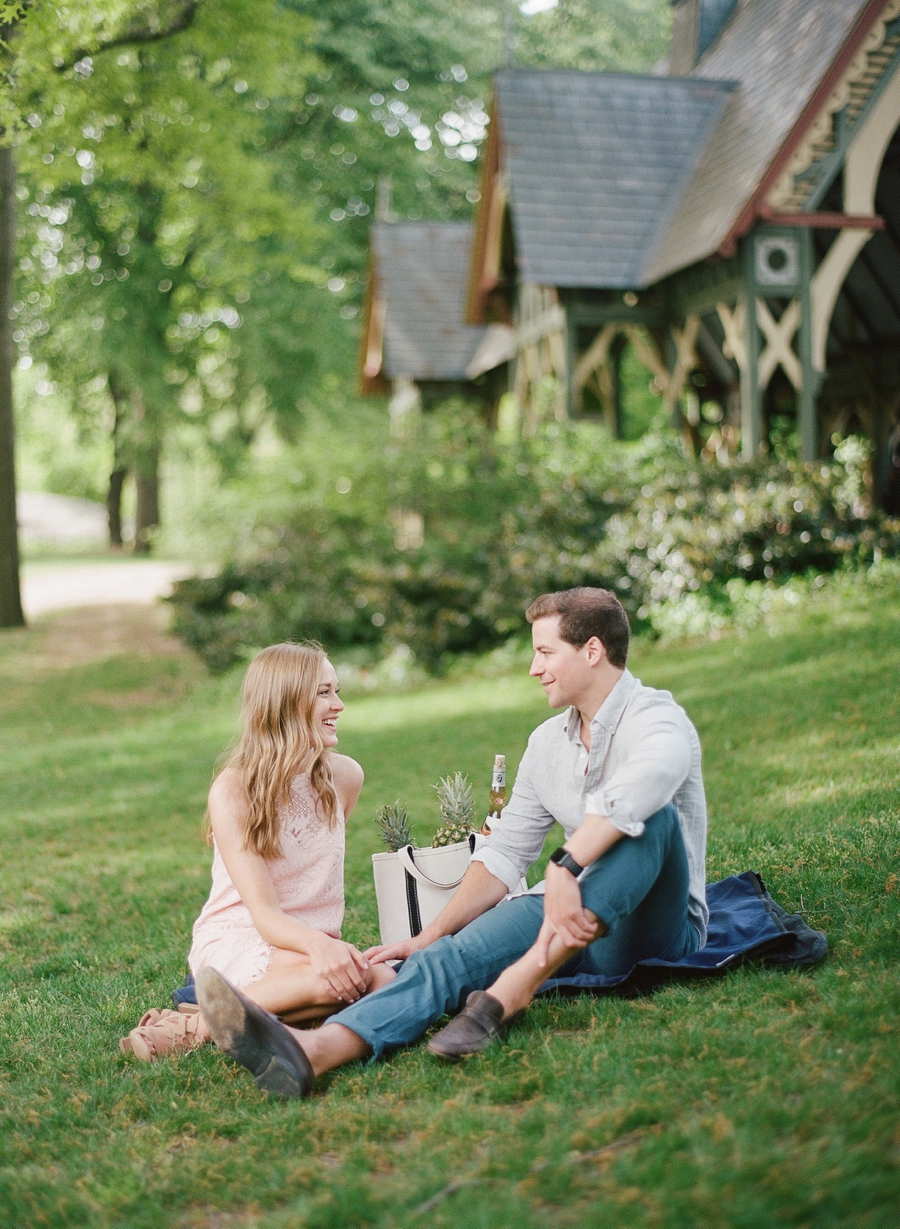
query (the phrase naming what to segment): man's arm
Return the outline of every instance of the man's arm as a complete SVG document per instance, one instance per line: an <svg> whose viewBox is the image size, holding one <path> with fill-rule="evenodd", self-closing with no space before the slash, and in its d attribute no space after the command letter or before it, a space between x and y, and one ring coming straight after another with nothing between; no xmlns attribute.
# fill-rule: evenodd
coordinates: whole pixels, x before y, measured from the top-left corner
<svg viewBox="0 0 900 1229"><path fill-rule="evenodd" d="M672 800L690 773L692 758L691 728L685 713L675 704L661 704L644 709L630 718L628 730L622 732L627 739L627 755L601 787L589 793L585 799L585 813L604 817L625 836L640 837L645 821Z"/></svg>
<svg viewBox="0 0 900 1229"><path fill-rule="evenodd" d="M489 839L475 855L459 887L438 917L415 938L386 946L373 947L364 954L373 963L405 958L440 938L455 933L496 904L517 887L520 878L541 853L545 836L556 821L541 802L530 780L529 762L533 753L530 741L520 764L510 802L493 826Z"/></svg>
<svg viewBox="0 0 900 1229"><path fill-rule="evenodd" d="M545 777L548 764L548 749L540 743L540 730L532 736L520 763L510 800L499 816L491 820L491 831L488 840L473 856L473 863L482 862L491 875L505 885L507 892L516 891L522 877L540 856L546 836L556 821L556 817L549 812L533 780L543 766Z"/></svg>
<svg viewBox="0 0 900 1229"><path fill-rule="evenodd" d="M602 788L587 796L585 821L565 842L564 848L578 864L586 868L626 836L636 840L642 835L646 820L674 797L691 768L691 745L688 722L680 710L667 705L639 715L640 726L627 757ZM552 937L557 934L568 948L580 949L606 932L605 923L583 908L579 884L571 872L550 862L546 873L543 923L536 945L539 967L546 967Z"/></svg>

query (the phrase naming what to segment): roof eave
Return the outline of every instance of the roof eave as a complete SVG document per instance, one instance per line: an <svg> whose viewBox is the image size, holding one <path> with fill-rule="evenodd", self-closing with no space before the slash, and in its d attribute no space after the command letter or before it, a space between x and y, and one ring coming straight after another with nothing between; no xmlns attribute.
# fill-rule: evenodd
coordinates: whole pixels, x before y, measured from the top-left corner
<svg viewBox="0 0 900 1229"><path fill-rule="evenodd" d="M862 45L885 6L885 0L869 0L857 19L850 33L764 174L749 200L740 210L724 238L712 247L705 255L717 254L727 257L736 253L738 240L748 233L763 215L766 198L787 166L809 127L814 121Z"/></svg>
<svg viewBox="0 0 900 1229"><path fill-rule="evenodd" d="M495 92L489 103L490 122L488 129L488 142L482 167L480 196L473 222L473 235L464 320L467 325L480 325L485 323L487 296L496 284L496 278L486 272L486 258L490 246L492 225L496 225L494 200L498 187L498 177L500 169L502 139L498 104Z"/></svg>

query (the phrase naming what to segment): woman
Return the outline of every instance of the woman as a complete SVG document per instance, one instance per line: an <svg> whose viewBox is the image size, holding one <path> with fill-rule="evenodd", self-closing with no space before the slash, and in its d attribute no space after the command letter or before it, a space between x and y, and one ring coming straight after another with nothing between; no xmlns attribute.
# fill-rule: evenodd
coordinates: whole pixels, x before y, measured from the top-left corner
<svg viewBox="0 0 900 1229"><path fill-rule="evenodd" d="M343 872L345 822L358 798L364 774L355 760L335 752L337 720L343 709L336 673L320 645L277 644L262 651L249 668L242 689L243 735L211 787L207 815L214 852L211 893L194 926L189 962L192 972L213 966L261 1007L295 1024L319 1020L392 979L394 972L383 965L371 965L357 948L339 938L344 909ZM211 1037L198 1007L183 1005L179 1011L149 1011L119 1047L145 1061L198 1047Z"/></svg>

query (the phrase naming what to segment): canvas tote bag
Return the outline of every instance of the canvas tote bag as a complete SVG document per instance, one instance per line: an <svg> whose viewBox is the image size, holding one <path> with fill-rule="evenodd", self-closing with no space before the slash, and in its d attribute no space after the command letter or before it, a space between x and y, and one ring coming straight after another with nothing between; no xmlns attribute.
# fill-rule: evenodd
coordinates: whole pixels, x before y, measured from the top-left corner
<svg viewBox="0 0 900 1229"><path fill-rule="evenodd" d="M467 870L472 856L485 843L486 837L479 833L472 833L466 841L440 847L415 848L409 844L394 852L375 853L372 857L381 941L385 945L415 937L436 918L455 892ZM520 882L519 891L527 891L524 878Z"/></svg>

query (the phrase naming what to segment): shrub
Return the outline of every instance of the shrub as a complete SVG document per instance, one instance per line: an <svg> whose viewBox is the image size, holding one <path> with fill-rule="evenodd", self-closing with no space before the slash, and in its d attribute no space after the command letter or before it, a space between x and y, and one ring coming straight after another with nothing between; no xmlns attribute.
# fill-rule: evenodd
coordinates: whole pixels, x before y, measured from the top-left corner
<svg viewBox="0 0 900 1229"><path fill-rule="evenodd" d="M599 553L609 575L618 572L616 586L638 618L646 616L650 607L690 592L722 592L730 579L782 581L805 572L830 572L845 562L868 562L883 552L896 553L899 540L897 526L869 509L865 486L868 453L858 440L849 440L840 445L832 461L811 467L792 460L772 461L764 458L748 464L683 463L663 469L653 481L641 485L627 509L611 519Z"/></svg>
<svg viewBox="0 0 900 1229"><path fill-rule="evenodd" d="M453 653L485 650L524 630L523 610L537 594L583 583L614 588L639 626L691 625L718 605L729 606L734 582L782 583L790 577L898 552L900 527L869 510L865 486L867 451L855 440L844 441L831 461L814 466L772 458L726 466L687 458L671 434L648 435L636 444L617 443L593 423L547 424L532 439L504 444L465 407L456 403L423 417L403 442L389 440L383 415L355 422L353 432L312 429L287 465L303 464L303 480L270 470L266 513L245 526L217 577L180 582L171 600L176 608L175 631L215 669L225 668L251 649L281 639L317 637L330 647L407 645L428 670L440 671ZM662 617L662 607L691 596L680 617Z"/></svg>

